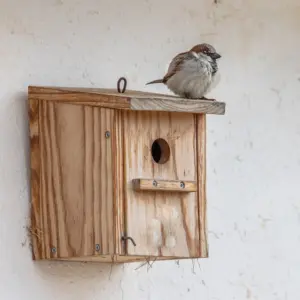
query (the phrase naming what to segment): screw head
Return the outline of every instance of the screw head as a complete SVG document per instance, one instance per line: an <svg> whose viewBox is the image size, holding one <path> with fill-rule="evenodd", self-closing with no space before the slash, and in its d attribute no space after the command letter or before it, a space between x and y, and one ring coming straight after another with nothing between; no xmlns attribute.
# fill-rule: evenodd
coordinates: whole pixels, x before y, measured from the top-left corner
<svg viewBox="0 0 300 300"><path fill-rule="evenodd" d="M56 248L54 247L52 247L51 250L52 253L56 253Z"/></svg>
<svg viewBox="0 0 300 300"><path fill-rule="evenodd" d="M157 184L157 181L154 180L153 182L153 186L155 186L156 188Z"/></svg>
<svg viewBox="0 0 300 300"><path fill-rule="evenodd" d="M95 249L98 253L100 250L100 245L98 244L95 245Z"/></svg>
<svg viewBox="0 0 300 300"><path fill-rule="evenodd" d="M105 132L105 137L108 138L110 137L110 132L108 131Z"/></svg>
<svg viewBox="0 0 300 300"><path fill-rule="evenodd" d="M180 187L183 188L185 188L185 183L181 181L180 183Z"/></svg>

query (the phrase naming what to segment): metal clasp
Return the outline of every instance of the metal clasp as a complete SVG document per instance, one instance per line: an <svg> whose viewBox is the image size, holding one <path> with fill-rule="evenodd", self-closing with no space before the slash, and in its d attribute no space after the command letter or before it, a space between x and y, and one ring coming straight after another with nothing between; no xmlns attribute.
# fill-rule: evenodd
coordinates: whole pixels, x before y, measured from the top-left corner
<svg viewBox="0 0 300 300"><path fill-rule="evenodd" d="M121 240L125 242L126 240L130 240L135 247L136 245L136 244L133 238L131 237L122 236Z"/></svg>

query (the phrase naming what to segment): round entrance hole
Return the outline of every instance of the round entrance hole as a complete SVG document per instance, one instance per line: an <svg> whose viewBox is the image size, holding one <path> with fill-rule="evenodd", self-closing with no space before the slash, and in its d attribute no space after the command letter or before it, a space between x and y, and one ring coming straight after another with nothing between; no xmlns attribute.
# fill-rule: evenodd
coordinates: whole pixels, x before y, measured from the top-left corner
<svg viewBox="0 0 300 300"><path fill-rule="evenodd" d="M151 152L153 159L156 163L162 164L166 163L169 159L170 155L170 148L166 140L159 138L154 141L151 148Z"/></svg>

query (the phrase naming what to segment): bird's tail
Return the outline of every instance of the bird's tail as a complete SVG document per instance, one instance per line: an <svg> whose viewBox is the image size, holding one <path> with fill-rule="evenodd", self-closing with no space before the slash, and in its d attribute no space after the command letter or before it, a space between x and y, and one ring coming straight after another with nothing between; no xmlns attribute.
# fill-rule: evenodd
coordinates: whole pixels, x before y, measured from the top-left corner
<svg viewBox="0 0 300 300"><path fill-rule="evenodd" d="M146 85L160 83L164 83L164 80L162 79L159 79L146 83Z"/></svg>

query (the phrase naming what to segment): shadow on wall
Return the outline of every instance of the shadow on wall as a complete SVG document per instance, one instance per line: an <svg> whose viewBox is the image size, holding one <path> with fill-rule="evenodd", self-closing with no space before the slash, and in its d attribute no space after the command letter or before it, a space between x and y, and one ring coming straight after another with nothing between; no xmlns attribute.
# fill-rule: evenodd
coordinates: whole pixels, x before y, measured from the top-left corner
<svg viewBox="0 0 300 300"><path fill-rule="evenodd" d="M12 96L11 100L5 110L5 118L2 119L6 127L2 127L3 133L0 139L7 140L4 146L3 158L7 163L12 174L7 173L7 184L16 184L16 182L12 182L11 177L19 176L21 174L23 182L22 187L15 186L13 194L8 193L6 197L11 200L7 202L2 212L6 215L3 240L1 236L1 243L5 244L5 249L13 249L19 253L12 261L10 251L5 251L4 256L8 265L13 265L26 262L27 268L18 271L19 275L30 276L34 275L34 280L37 280L36 276L43 281L49 281L52 289L60 289L60 286L67 284L75 284L85 279L89 282L93 282L93 277L97 281L97 285L105 287L108 281L122 276L125 265L119 265L92 263L57 261L32 261L32 255L28 228L30 228L30 144L28 92L19 92ZM78 294L83 293L78 286ZM8 234L8 229L13 230ZM28 271L32 268L32 272ZM20 231L21 235L17 234Z"/></svg>
<svg viewBox="0 0 300 300"><path fill-rule="evenodd" d="M82 262L53 261L52 261L33 261L34 269L43 280L47 280L49 279L57 281L65 280L67 279L70 283L79 279L87 279L96 278L100 285L105 282L110 281L114 279L123 273L125 265L114 265L109 263L105 263L89 262L88 263Z"/></svg>
<svg viewBox="0 0 300 300"><path fill-rule="evenodd" d="M67 299L90 299L95 290L108 291L102 295L106 300L119 298L123 291L122 282L125 282L124 288L130 290L132 285L135 285L139 275L149 268L141 262L126 264L119 264L88 262L89 263L62 261L33 261L29 237L27 237L30 225L30 150L29 143L30 139L29 128L29 109L27 97L27 93L21 93L14 97L13 105L17 105L19 108L14 108L15 116L19 121L18 127L22 127L21 132L22 138L19 142L21 148L25 147L24 153L26 157L22 158L22 162L18 162L18 168L26 169L24 176L26 175L26 194L23 198L25 199L20 210L23 229L22 236L17 237L14 235L13 239L8 241L9 243L8 249L17 249L18 255L16 258L9 258L7 265L13 270L17 266L22 265L21 269L17 269L19 278L25 278L29 277L26 281L32 281L38 289L40 287L40 292L46 295L52 299L57 299L56 296L60 297L67 295ZM173 269L180 267L173 262L165 262L155 262L155 266L165 264L173 265ZM9 218L13 228L16 223L16 218ZM11 245L11 241L15 241L18 245ZM130 279L123 275L130 274ZM14 202L13 207L15 208L18 204ZM84 283L84 288L81 284Z"/></svg>
<svg viewBox="0 0 300 300"><path fill-rule="evenodd" d="M99 273L103 273L103 279L109 279L112 275L112 271L122 270L122 265L113 265L109 263L105 263L101 264L97 263L74 262L60 261L32 261L34 267L41 277L45 279L49 276L53 276L53 275L59 279L64 278L69 272L73 276L77 274L81 277L85 277L97 276L100 281ZM28 228L30 228L30 175L31 175L30 168L30 142L29 119L29 109L28 94L24 92L16 94L16 102L19 107L18 111L22 112L16 117L23 121L21 127L23 131L20 135L23 139L22 143L25 149L26 157L24 158L26 171L27 185L29 189L28 200ZM28 234L27 241L23 245L29 247L29 257L32 258L31 248L28 242L30 239ZM50 268L51 272L48 272Z"/></svg>
<svg viewBox="0 0 300 300"><path fill-rule="evenodd" d="M29 146L30 142L29 123L28 113L29 109L28 104L28 96L26 92L18 92L14 98L13 96L12 106L16 107L10 107L9 110L13 110L15 112L16 126L16 130L17 138L21 138L21 144L23 149L20 149L24 155L23 160L25 164L21 169L26 170L26 174L27 186L28 188L30 185L30 157ZM6 112L9 114L11 111Z"/></svg>
<svg viewBox="0 0 300 300"><path fill-rule="evenodd" d="M60 299L95 299L94 297L95 293L101 293L105 299L120 299L123 292L123 286L122 281L124 277L125 266L119 265L92 263L53 261L41 261L37 262L30 262L33 268L30 273L33 275L32 278L41 289L41 292L46 294L53 299L59 299L56 297L65 297Z"/></svg>
<svg viewBox="0 0 300 300"><path fill-rule="evenodd" d="M30 225L30 174L30 142L29 119L29 110L28 95L27 92L19 93L14 97L15 101L14 105L19 106L14 110L18 112L16 118L22 123L18 126L21 128L20 137L22 139L21 143L24 148L24 165L19 167L26 169L26 182L28 189L28 196L24 197L28 202L26 203L27 207L23 213L24 215L26 213L27 226L25 226L25 232L24 240L20 242L21 246L25 249L26 255L33 270L33 274L43 281L51 282L50 286L54 289L58 289L55 293L61 293L61 289L64 289L67 284L77 291L78 296L84 298L86 295L86 291L82 291L82 286L76 284L86 280L86 285L97 286L97 289L106 287L108 282L114 285L115 280L118 284L119 282L118 278L122 278L125 266L126 265L114 265L110 263L77 262L57 261L36 261L32 260L29 231ZM120 292L118 287L116 291Z"/></svg>

